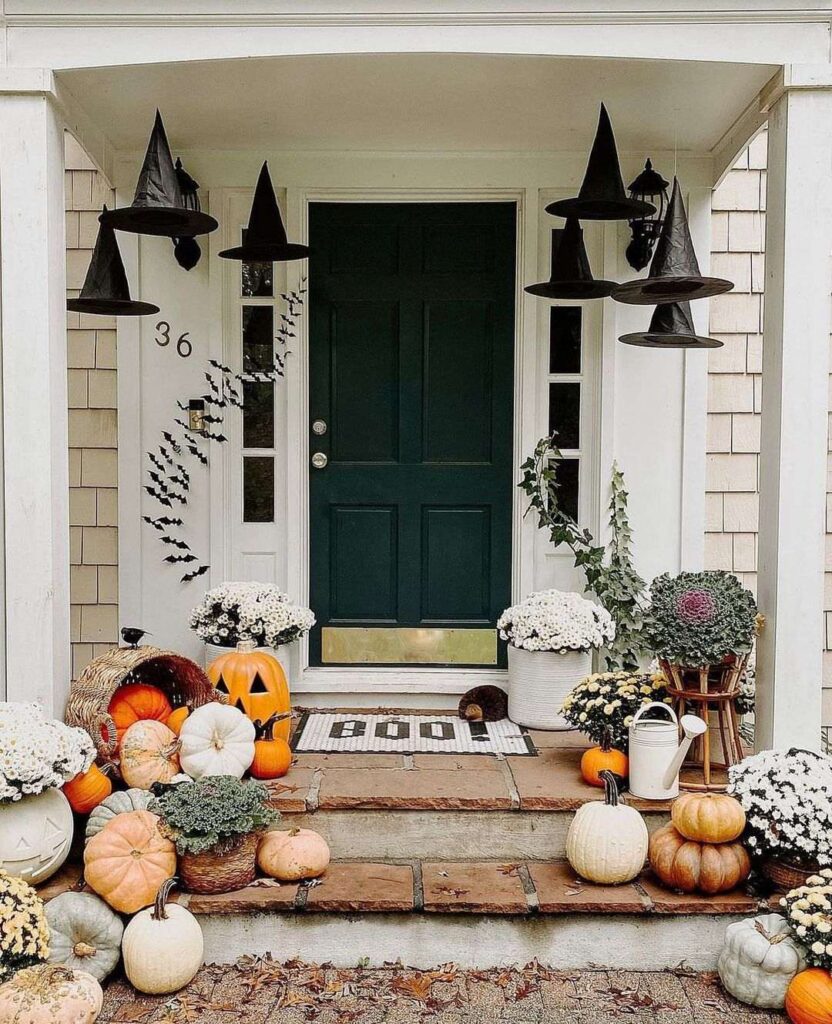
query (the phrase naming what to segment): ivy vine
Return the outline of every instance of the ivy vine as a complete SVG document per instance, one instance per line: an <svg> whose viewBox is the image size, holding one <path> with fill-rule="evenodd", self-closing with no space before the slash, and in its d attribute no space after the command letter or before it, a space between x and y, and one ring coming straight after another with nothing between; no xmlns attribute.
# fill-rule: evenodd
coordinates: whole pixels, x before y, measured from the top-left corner
<svg viewBox="0 0 832 1024"><path fill-rule="evenodd" d="M642 634L647 604L646 584L636 571L632 559L632 534L628 514L628 495L621 470L613 463L610 484L610 500L608 505L610 541L606 548L597 544L589 530L581 527L558 503L557 463L563 459L554 434L538 441L533 454L521 465L522 478L518 486L530 497L527 511L536 514L538 528L548 530L553 546L566 545L573 553L575 566L583 571L589 591L612 616L616 627L616 638L604 652L606 671L632 670L639 667L639 659L644 649Z"/></svg>

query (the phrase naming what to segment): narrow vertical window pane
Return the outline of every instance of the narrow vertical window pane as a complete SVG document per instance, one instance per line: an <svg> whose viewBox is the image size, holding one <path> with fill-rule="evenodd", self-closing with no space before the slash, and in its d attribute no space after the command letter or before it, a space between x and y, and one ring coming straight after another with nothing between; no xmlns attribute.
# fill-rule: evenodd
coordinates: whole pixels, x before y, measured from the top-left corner
<svg viewBox="0 0 832 1024"><path fill-rule="evenodd" d="M558 382L549 384L549 434L557 433L556 442L560 449L576 449L580 447L580 383Z"/></svg>
<svg viewBox="0 0 832 1024"><path fill-rule="evenodd" d="M243 447L247 449L266 448L270 449L274 447L274 387L273 382L243 381Z"/></svg>
<svg viewBox="0 0 832 1024"><path fill-rule="evenodd" d="M248 456L243 458L243 520L247 523L265 523L274 521L274 457Z"/></svg>
<svg viewBox="0 0 832 1024"><path fill-rule="evenodd" d="M273 295L273 264L269 262L243 262L241 266L241 287L243 296L256 296L269 297ZM242 235L242 240L245 244L247 230L243 228Z"/></svg>
<svg viewBox="0 0 832 1024"><path fill-rule="evenodd" d="M582 311L581 307L553 306L550 310L549 372L553 374L581 373L581 323Z"/></svg>
<svg viewBox="0 0 832 1024"><path fill-rule="evenodd" d="M243 372L266 371L273 369L274 363L274 311L272 306L242 306Z"/></svg>
<svg viewBox="0 0 832 1024"><path fill-rule="evenodd" d="M574 520L578 521L579 499L579 460L574 457L557 461L556 465L557 499L558 507Z"/></svg>

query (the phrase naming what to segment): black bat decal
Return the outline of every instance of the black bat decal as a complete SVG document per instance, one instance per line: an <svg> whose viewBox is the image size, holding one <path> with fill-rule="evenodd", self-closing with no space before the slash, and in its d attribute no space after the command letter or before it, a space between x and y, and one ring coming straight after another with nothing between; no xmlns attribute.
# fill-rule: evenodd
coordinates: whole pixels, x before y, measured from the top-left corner
<svg viewBox="0 0 832 1024"><path fill-rule="evenodd" d="M145 515L141 518L159 532L164 532L165 529L172 526L183 526L183 520L179 518L164 516L155 518Z"/></svg>
<svg viewBox="0 0 832 1024"><path fill-rule="evenodd" d="M161 537L161 541L169 545L174 546L181 550L191 551L189 544L186 542L165 534Z"/></svg>
<svg viewBox="0 0 832 1024"><path fill-rule="evenodd" d="M165 557L164 561L170 564L185 563L190 563L198 560L193 554L188 553L180 555L172 554Z"/></svg>
<svg viewBox="0 0 832 1024"><path fill-rule="evenodd" d="M188 452L195 457L204 465L208 465L208 457L194 444L191 442L186 444Z"/></svg>
<svg viewBox="0 0 832 1024"><path fill-rule="evenodd" d="M210 567L209 565L200 565L198 568L181 576L181 583L189 582L206 573Z"/></svg>
<svg viewBox="0 0 832 1024"><path fill-rule="evenodd" d="M164 494L170 494L170 489L168 485L168 481L158 473L152 470L147 470L148 475Z"/></svg>
<svg viewBox="0 0 832 1024"><path fill-rule="evenodd" d="M175 483L180 486L183 490L188 491L189 489L189 479L180 475L170 475L169 480L173 483Z"/></svg>
<svg viewBox="0 0 832 1024"><path fill-rule="evenodd" d="M164 431L162 434L163 438L167 441L174 453L180 454L182 450L180 445L169 431Z"/></svg>
<svg viewBox="0 0 832 1024"><path fill-rule="evenodd" d="M224 435L220 433L214 433L206 431L204 435L206 437L210 440L216 441L220 443L224 443L228 441L228 438Z"/></svg>
<svg viewBox="0 0 832 1024"><path fill-rule="evenodd" d="M170 498L160 492L153 487L145 484L144 490L153 498L166 507L172 507Z"/></svg>
<svg viewBox="0 0 832 1024"><path fill-rule="evenodd" d="M165 472L165 466L163 462L152 452L148 451L146 454L153 465L161 472Z"/></svg>

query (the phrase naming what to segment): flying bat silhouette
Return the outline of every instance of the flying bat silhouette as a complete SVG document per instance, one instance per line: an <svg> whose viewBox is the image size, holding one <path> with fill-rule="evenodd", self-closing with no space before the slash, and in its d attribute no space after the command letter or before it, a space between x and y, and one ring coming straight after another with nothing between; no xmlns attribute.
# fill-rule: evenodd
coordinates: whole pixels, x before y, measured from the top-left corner
<svg viewBox="0 0 832 1024"><path fill-rule="evenodd" d="M165 543L176 547L182 550L190 551L190 546L186 542L170 536L170 535L165 534L159 539Z"/></svg>
<svg viewBox="0 0 832 1024"><path fill-rule="evenodd" d="M155 518L145 515L141 518L159 532L163 532L167 527L174 526L183 526L183 520L176 517L170 517L164 516Z"/></svg>
<svg viewBox="0 0 832 1024"><path fill-rule="evenodd" d="M170 499L155 488L149 485L145 485L144 489L147 493L161 504L167 507L172 507Z"/></svg>
<svg viewBox="0 0 832 1024"><path fill-rule="evenodd" d="M189 582L200 576L201 576L208 572L210 566L203 564L193 571L186 573L181 577L181 583Z"/></svg>
<svg viewBox="0 0 832 1024"><path fill-rule="evenodd" d="M164 561L171 564L182 563L188 563L197 561L197 557L190 553L179 555L171 554L165 557Z"/></svg>

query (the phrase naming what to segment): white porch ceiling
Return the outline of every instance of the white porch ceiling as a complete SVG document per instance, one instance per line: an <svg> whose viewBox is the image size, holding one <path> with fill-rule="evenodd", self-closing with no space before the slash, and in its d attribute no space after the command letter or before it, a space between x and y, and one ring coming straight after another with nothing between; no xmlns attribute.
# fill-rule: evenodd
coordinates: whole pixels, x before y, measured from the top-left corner
<svg viewBox="0 0 832 1024"><path fill-rule="evenodd" d="M428 53L300 56L70 70L57 75L116 150L128 153L144 149L156 105L161 108L174 150L215 150L531 152L585 151L595 129L599 100L607 102L621 151L710 153L777 69L773 65Z"/></svg>

